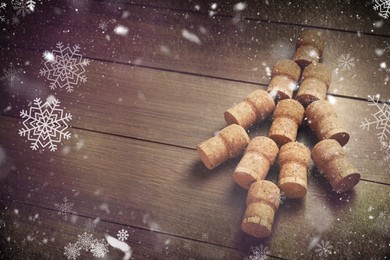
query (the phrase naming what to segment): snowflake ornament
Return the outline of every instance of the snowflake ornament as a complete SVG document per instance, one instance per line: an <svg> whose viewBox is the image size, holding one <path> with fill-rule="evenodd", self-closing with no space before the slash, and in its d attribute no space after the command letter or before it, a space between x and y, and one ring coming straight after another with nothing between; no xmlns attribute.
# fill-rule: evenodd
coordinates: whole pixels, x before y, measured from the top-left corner
<svg viewBox="0 0 390 260"><path fill-rule="evenodd" d="M321 241L317 243L314 250L319 257L324 257L326 258L333 253L332 252L333 247L329 241L325 241L321 240Z"/></svg>
<svg viewBox="0 0 390 260"><path fill-rule="evenodd" d="M60 103L58 99L53 99L52 102L48 101L44 103L37 97L34 101L34 105L30 107L29 111L23 110L20 112L20 116L24 119L23 124L23 128L19 130L19 136L27 136L28 141L32 141L31 148L32 150L36 150L40 147L44 148L48 146L51 151L56 151L57 147L56 143L61 143L62 139L70 139L71 135L68 131L64 131L68 128L67 122L72 119L72 115L69 113L64 114L63 110L58 108Z"/></svg>
<svg viewBox="0 0 390 260"><path fill-rule="evenodd" d="M85 67L89 65L90 61L88 59L84 59L81 54L79 54L80 47L76 45L72 48L68 47L70 46L65 47L61 42L56 44L57 49L52 52L45 51L43 55L45 62L45 68L40 70L40 75L45 77L51 82L49 87L53 90L57 88L66 88L67 92L72 92L75 86L80 83L84 83L87 81L87 77L84 75L85 71Z"/></svg>
<svg viewBox="0 0 390 260"><path fill-rule="evenodd" d="M127 239L129 235L127 230L123 229L119 230L117 234L118 240L123 241L127 240Z"/></svg>
<svg viewBox="0 0 390 260"><path fill-rule="evenodd" d="M31 0L12 0L12 6L15 11L16 11L16 15L20 15L23 17L27 15L25 14L29 14L34 11L36 3L35 1Z"/></svg>
<svg viewBox="0 0 390 260"><path fill-rule="evenodd" d="M63 199L64 203L62 204L57 203L56 202L55 207L58 211L58 215L62 215L64 220L67 221L69 217L69 215L73 214L77 214L77 213L73 208L74 203L68 203L68 199L66 197Z"/></svg>
<svg viewBox="0 0 390 260"><path fill-rule="evenodd" d="M64 247L64 254L67 258L69 260L75 260L79 255L80 257L80 248L78 244L76 242L75 244L69 243L68 245Z"/></svg>
<svg viewBox="0 0 390 260"><path fill-rule="evenodd" d="M251 247L250 250L251 254L250 256L245 258L245 259L250 260L264 260L268 258L267 255L268 254L270 254L268 247L261 244L260 245L260 246Z"/></svg>
<svg viewBox="0 0 390 260"><path fill-rule="evenodd" d="M21 68L15 69L13 63L11 62L8 67L8 69L3 69L4 74L5 75L1 77L0 80L9 82L9 86L12 87L14 86L14 82L20 80L19 76L22 72L22 70Z"/></svg>
<svg viewBox="0 0 390 260"><path fill-rule="evenodd" d="M373 103L368 104L371 106L375 106L377 108L377 112L371 116L375 117L371 122L365 117L360 126L363 129L370 130L370 125L375 125L376 130L379 130L379 133L377 134L378 138L383 150L385 151L385 155L384 160L386 161L390 159L390 105L384 101L382 104L379 101L379 95L375 96L369 96L369 100ZM386 101L390 103L390 100Z"/></svg>
<svg viewBox="0 0 390 260"><path fill-rule="evenodd" d="M96 243L96 239L93 236L93 235L86 232L85 231L82 235L78 235L78 239L76 243L79 245L80 249L88 251L89 250L90 250L93 244Z"/></svg>
<svg viewBox="0 0 390 260"><path fill-rule="evenodd" d="M91 245L91 249L90 250L94 257L101 258L105 257L105 255L109 252L108 248L108 244L106 243L104 239L99 240L101 241L97 240Z"/></svg>
<svg viewBox="0 0 390 260"><path fill-rule="evenodd" d="M390 13L390 0L375 0L375 3L373 7L374 10L379 11L379 16L384 17L382 18L387 19L389 17Z"/></svg>
<svg viewBox="0 0 390 260"><path fill-rule="evenodd" d="M345 54L347 55L342 54L338 59L338 69L339 67L341 71L351 70L351 68L355 66L354 59L354 58L349 55L351 54Z"/></svg>

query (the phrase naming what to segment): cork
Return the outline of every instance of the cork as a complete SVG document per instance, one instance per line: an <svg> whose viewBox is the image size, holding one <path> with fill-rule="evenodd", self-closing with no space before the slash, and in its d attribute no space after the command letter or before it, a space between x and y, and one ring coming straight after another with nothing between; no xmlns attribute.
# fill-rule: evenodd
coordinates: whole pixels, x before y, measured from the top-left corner
<svg viewBox="0 0 390 260"><path fill-rule="evenodd" d="M307 192L307 172L311 161L310 156L310 150L304 145L300 143L296 142L291 142L282 146L279 153L278 160L280 171L278 183L278 187L282 190L287 198L301 198L305 196Z"/></svg>
<svg viewBox="0 0 390 260"><path fill-rule="evenodd" d="M260 180L262 181L257 181L251 185L248 192L246 201L247 205L247 208L244 215L241 226L241 230L246 233L252 236L259 238L264 238L270 236L272 232L272 227L276 210L278 209L280 202L280 191L278 187L273 183L269 181L265 180Z"/></svg>
<svg viewBox="0 0 390 260"><path fill-rule="evenodd" d="M312 103L307 107L305 112L310 128L314 131L316 135L319 140L328 139L335 139L343 146L348 143L349 139L349 134L345 130L340 119L337 114L332 105L325 100L319 100Z"/></svg>
<svg viewBox="0 0 390 260"><path fill-rule="evenodd" d="M314 146L312 153L312 158L316 166L326 177L330 184L337 193L341 193L351 189L356 185L357 185L360 179L360 175L357 171L349 161L343 148L336 140L331 139L327 139L321 141Z"/></svg>
<svg viewBox="0 0 390 260"><path fill-rule="evenodd" d="M241 126L245 129L247 129L251 126L257 121L259 122L263 120L271 114L275 107L275 103L272 97L266 91L259 89L249 94L243 101L236 105L230 108L224 113L225 121L229 124L236 124Z"/></svg>
<svg viewBox="0 0 390 260"><path fill-rule="evenodd" d="M250 185L254 182L260 180L264 180L270 168L274 162L277 156L279 149L275 142L271 139L267 137L262 136L253 138L250 142L243 157L236 168L233 174L233 178L237 184L246 189L249 189Z"/></svg>
<svg viewBox="0 0 390 260"><path fill-rule="evenodd" d="M311 64L306 67L303 72L300 87L296 96L296 98L305 108L311 103L317 100L325 100L328 89L330 84L332 72L329 66L324 64L318 63L316 64Z"/></svg>
<svg viewBox="0 0 390 260"><path fill-rule="evenodd" d="M291 99L286 99L280 101L277 105L274 111L273 116L273 122L269 131L269 137L276 142L279 147L289 142L294 142L296 139L298 128L301 124L303 119L304 113L304 108L300 103L295 100Z"/></svg>
<svg viewBox="0 0 390 260"><path fill-rule="evenodd" d="M272 71L272 77L269 85L267 90L271 95L275 97L276 100L280 100L290 98L292 98L293 93L297 88L297 82L299 79L301 73L301 69L294 61L285 59L283 60L279 60L274 67Z"/></svg>
<svg viewBox="0 0 390 260"><path fill-rule="evenodd" d="M216 167L228 159L236 157L245 149L248 144L250 140L248 135L245 130L240 125L233 124L226 127L219 132L219 134L197 145L197 151L200 157L200 158L208 169L212 169Z"/></svg>
<svg viewBox="0 0 390 260"><path fill-rule="evenodd" d="M298 38L296 46L296 51L293 59L302 69L312 63L318 63L319 61L325 46L325 41L321 36L319 31L313 30L304 30Z"/></svg>

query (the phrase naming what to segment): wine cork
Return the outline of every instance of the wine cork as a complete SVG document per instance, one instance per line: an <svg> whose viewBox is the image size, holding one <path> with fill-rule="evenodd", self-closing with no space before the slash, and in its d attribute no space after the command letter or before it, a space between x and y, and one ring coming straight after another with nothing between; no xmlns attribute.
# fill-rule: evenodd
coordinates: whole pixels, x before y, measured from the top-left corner
<svg viewBox="0 0 390 260"><path fill-rule="evenodd" d="M259 89L249 94L243 101L236 105L230 108L224 113L225 121L229 124L236 124L241 126L245 129L247 129L251 126L257 121L262 121L271 114L275 107L275 103L272 97L266 91Z"/></svg>
<svg viewBox="0 0 390 260"><path fill-rule="evenodd" d="M303 68L307 66L312 63L318 63L319 61L325 46L324 40L321 36L319 31L313 30L304 30L300 35L297 42L296 47L296 51L293 59L299 66Z"/></svg>
<svg viewBox="0 0 390 260"><path fill-rule="evenodd" d="M274 162L278 153L279 149L275 142L271 139L267 137L261 136L253 138L250 142L243 157L236 168L233 174L233 178L237 184L246 189L249 189L250 185L254 182L258 180L264 180L271 166Z"/></svg>
<svg viewBox="0 0 390 260"><path fill-rule="evenodd" d="M316 135L319 140L328 139L335 139L343 146L348 143L349 139L349 135L344 129L342 123L332 105L325 100L319 100L312 103L307 107L305 112L310 128L314 131Z"/></svg>
<svg viewBox="0 0 390 260"><path fill-rule="evenodd" d="M216 167L223 162L230 158L237 157L245 148L248 144L250 140L248 135L245 130L240 125L233 124L226 127L220 131L218 135L211 138L201 143L197 147L197 151L200 157L200 158L208 169L212 169Z"/></svg>
<svg viewBox="0 0 390 260"><path fill-rule="evenodd" d="M299 79L301 73L301 69L294 61L285 59L283 60L279 60L274 67L272 71L272 77L269 85L267 91L278 100L292 98L293 91L297 89L297 82Z"/></svg>
<svg viewBox="0 0 390 260"><path fill-rule="evenodd" d="M337 193L340 193L352 189L356 185L357 185L360 179L360 175L357 171L349 161L343 148L336 140L328 139L321 141L314 146L312 153L312 158L316 166L326 177L330 184Z"/></svg>
<svg viewBox="0 0 390 260"><path fill-rule="evenodd" d="M296 96L296 98L305 108L311 103L317 100L326 100L326 94L329 88L332 73L330 67L320 63L315 64L311 64L305 68L302 74L302 78L301 82L300 87Z"/></svg>
<svg viewBox="0 0 390 260"><path fill-rule="evenodd" d="M244 215L241 226L241 230L250 235L258 238L262 238L270 236L272 232L272 227L276 210L278 209L280 202L280 191L278 187L273 183L265 180L260 180L262 181L257 181L250 186L247 196L246 202L247 204L247 208Z"/></svg>
<svg viewBox="0 0 390 260"><path fill-rule="evenodd" d="M305 196L307 192L307 173L310 163L310 150L304 145L300 143L296 142L291 142L282 146L279 153L278 159L278 163L280 167L280 171L278 183L278 187L282 190L287 198L301 198Z"/></svg>
<svg viewBox="0 0 390 260"><path fill-rule="evenodd" d="M304 113L304 108L300 103L295 100L291 99L286 99L279 102L276 107L273 114L273 122L269 131L269 137L275 141L279 147L289 142L294 142L296 139L298 128L301 124L303 119Z"/></svg>

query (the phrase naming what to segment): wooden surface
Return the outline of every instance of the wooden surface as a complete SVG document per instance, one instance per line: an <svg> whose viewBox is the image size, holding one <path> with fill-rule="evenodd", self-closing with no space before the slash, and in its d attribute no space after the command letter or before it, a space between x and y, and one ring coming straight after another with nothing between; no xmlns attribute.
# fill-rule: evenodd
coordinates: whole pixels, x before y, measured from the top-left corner
<svg viewBox="0 0 390 260"><path fill-rule="evenodd" d="M379 94L382 101L390 98L383 61L390 65L390 51L377 55L390 42L389 21L380 19L370 3L339 1L333 4L316 1L298 4L287 4L283 1L246 2L247 6L241 13L233 10L235 2L179 1L53 1L37 5L35 12L20 19L20 24L2 26L0 71L7 69L10 62L24 71L11 87L8 80L0 80L0 221L0 259L66 259L63 247L76 241L79 235L88 232L101 240L107 235L115 237L119 229L126 229L130 235L126 243L132 248L132 259L242 259L251 255L250 247L263 245L268 247L270 259L321 259L315 250L318 241L329 241L333 248L327 259L386 259L390 253L390 182L389 161L385 162L375 127L365 130L360 127L364 118L370 119L378 110L367 101L367 96ZM233 182L231 175L240 158L230 160L213 170L207 170L198 157L195 146L224 127L223 112L257 88L266 89L270 79L267 71L279 58L292 58L296 39L301 30L315 28L322 32L326 40L323 62L331 66L334 71L329 93L336 103L335 108L352 138L345 148L350 159L362 175L362 180L353 191L340 195L333 193L325 178L311 165L309 173L309 188L307 196L300 200L285 200L276 214L272 237L266 239L253 239L239 230L245 207L246 192ZM70 130L73 138L64 141L56 152L45 150L32 151L24 138L18 135L22 120L18 114L38 97L44 100L53 94L73 117ZM63 89L50 90L48 81L38 73L43 67L42 52L55 49L57 41L72 46L79 43L81 54L92 61L86 69L87 82L81 84L70 94ZM55 203L62 203L66 196L77 213L66 221L58 213ZM305 123L299 130L298 140L312 148L318 140ZM343 54L353 56L355 66L345 72L338 69L338 58ZM271 123L270 119L249 129L250 136L266 135ZM199 45L182 37L183 29L195 34L201 39ZM111 246L105 259L122 259L123 253ZM128 27L128 34L124 36L112 32L117 25ZM277 181L278 167L273 165L267 179ZM96 222L93 230L85 230L87 220ZM105 33L98 27L101 21L109 22ZM211 3L217 3L216 14L210 17ZM91 254L83 252L79 259L93 259Z"/></svg>

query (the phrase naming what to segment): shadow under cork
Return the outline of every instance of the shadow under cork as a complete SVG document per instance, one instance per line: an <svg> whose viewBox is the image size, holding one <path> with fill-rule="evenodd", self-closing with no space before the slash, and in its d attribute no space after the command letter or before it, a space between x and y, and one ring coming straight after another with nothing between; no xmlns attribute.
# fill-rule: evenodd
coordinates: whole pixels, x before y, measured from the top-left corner
<svg viewBox="0 0 390 260"><path fill-rule="evenodd" d="M317 191L322 193L326 195L326 200L325 200L330 208L339 210L350 206L355 200L356 196L356 192L352 189L348 191L341 193L336 193L324 175L314 166L311 171L311 185L316 185Z"/></svg>

